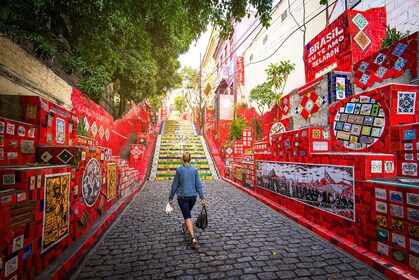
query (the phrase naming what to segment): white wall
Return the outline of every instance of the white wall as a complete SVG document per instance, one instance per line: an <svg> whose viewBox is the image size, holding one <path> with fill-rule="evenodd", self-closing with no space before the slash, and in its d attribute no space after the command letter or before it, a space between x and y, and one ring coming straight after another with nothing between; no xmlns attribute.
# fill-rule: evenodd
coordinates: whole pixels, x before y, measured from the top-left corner
<svg viewBox="0 0 419 280"><path fill-rule="evenodd" d="M304 41L303 32L299 30L299 26L303 26L303 0L289 1L291 5L289 10L288 1L281 1L272 15L271 26L267 29L262 29L253 42L245 52L245 86L243 90L245 92L247 101L251 90L257 85L266 81L266 75L264 71L270 63L277 63L288 60L296 64L296 68L291 74L287 82L284 92L284 96L294 89L305 85L305 76L303 54L303 46L306 44L322 30L325 28L326 22L325 12L320 11L326 7L320 5L318 1L309 1L305 0L305 15L306 21L311 20L306 26L306 33ZM285 10L287 15L283 21L281 17ZM295 19L290 15L290 10ZM257 106L253 103L252 106Z"/></svg>
<svg viewBox="0 0 419 280"><path fill-rule="evenodd" d="M0 75L0 94L13 95L38 95L68 109L72 108L71 96L72 92L72 87L65 81L58 76L45 65L32 56L19 46L5 36L0 36L0 67L3 68L2 72L7 70L8 74Z"/></svg>
<svg viewBox="0 0 419 280"><path fill-rule="evenodd" d="M387 18L387 23L391 28L395 27L399 31L406 32L404 31L409 30L413 33L419 30L419 0L362 0L358 5L353 8L357 10L363 11L376 7L386 6ZM338 1L331 15L331 20L336 19L339 15L343 13L345 6L345 0L338 0Z"/></svg>

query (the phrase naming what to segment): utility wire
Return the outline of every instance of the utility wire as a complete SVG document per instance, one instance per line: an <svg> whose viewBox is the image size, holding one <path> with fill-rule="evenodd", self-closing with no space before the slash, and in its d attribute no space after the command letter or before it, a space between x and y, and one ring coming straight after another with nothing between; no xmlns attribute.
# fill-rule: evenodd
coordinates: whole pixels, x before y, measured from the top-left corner
<svg viewBox="0 0 419 280"><path fill-rule="evenodd" d="M295 32L299 31L301 27L299 26L291 32L271 55L261 60L253 62L247 64L243 66L246 67L250 65L262 62L268 59L274 55L282 46ZM238 45L223 62L224 62L233 55L236 51L252 34L261 24L260 21L259 23L246 37L243 41L243 42ZM305 26L304 27L310 22L322 13L328 8L326 7L322 9L321 10L321 11L316 14L310 19L301 26ZM207 75L207 77L203 82L203 83L207 82L212 75L216 73L217 69L215 68L211 73ZM232 74L234 75L239 72L237 70ZM339 0L335 0L332 4L336 3ZM280 18L278 16L274 22L278 19Z"/></svg>
<svg viewBox="0 0 419 280"><path fill-rule="evenodd" d="M300 28L297 28L293 30L284 40L272 54L265 58L258 61L247 63L244 67L248 66L252 64L256 64L264 61L272 57L294 33L300 30ZM329 7L326 7L319 12L313 17L303 24L304 27L310 22L326 10ZM334 0L336 1L331 4L333 4L339 0Z"/></svg>
<svg viewBox="0 0 419 280"><path fill-rule="evenodd" d="M281 34L280 37L276 37L276 41L272 41L272 43L268 45L264 48L263 49L259 49L257 52L253 53L253 56L256 57L260 54L264 54L271 50L272 48L276 47L277 43L281 41L281 39L286 37L287 34ZM309 15L307 16L309 17L318 11L322 7L320 7L315 11L313 12ZM280 26L277 26L279 27L275 29L270 33L275 33L276 31L276 30L280 29ZM295 10L294 9L294 13L299 11L303 8L302 7L301 5L301 9ZM287 20L289 20L288 18ZM301 28L300 26L299 28Z"/></svg>

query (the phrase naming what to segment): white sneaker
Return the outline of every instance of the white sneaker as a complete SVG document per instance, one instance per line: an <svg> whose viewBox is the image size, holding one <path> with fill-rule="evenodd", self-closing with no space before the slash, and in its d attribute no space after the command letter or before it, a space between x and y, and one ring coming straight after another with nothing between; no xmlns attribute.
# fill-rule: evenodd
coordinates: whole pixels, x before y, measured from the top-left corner
<svg viewBox="0 0 419 280"><path fill-rule="evenodd" d="M191 247L194 248L197 246L198 242L196 238L197 237L194 237L192 238Z"/></svg>

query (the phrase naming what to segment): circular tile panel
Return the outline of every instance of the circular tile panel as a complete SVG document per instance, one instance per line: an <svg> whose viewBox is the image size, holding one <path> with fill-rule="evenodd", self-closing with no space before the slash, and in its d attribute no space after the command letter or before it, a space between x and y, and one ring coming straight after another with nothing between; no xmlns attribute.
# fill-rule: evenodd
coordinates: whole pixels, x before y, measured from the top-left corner
<svg viewBox="0 0 419 280"><path fill-rule="evenodd" d="M344 147L355 150L360 150L365 149L373 145L380 137L384 131L385 123L385 113L381 105L373 98L366 96L360 96L356 98L353 98L349 101L341 106L336 114L333 127L335 136Z"/></svg>
<svg viewBox="0 0 419 280"><path fill-rule="evenodd" d="M277 122L273 124L270 130L269 136L270 144L272 144L272 136L273 134L285 132L286 130L285 126L280 122Z"/></svg>

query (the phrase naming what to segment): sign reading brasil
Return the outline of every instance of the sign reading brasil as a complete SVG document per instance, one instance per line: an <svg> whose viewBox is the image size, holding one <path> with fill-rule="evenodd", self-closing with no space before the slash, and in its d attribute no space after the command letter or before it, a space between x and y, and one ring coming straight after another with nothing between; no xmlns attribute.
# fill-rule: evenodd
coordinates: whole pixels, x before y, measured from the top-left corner
<svg viewBox="0 0 419 280"><path fill-rule="evenodd" d="M343 14L315 37L305 46L304 55L306 71L306 80L307 82L315 78L315 74L339 60L342 56L350 47L348 24L346 14Z"/></svg>

